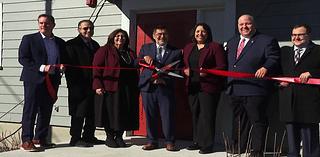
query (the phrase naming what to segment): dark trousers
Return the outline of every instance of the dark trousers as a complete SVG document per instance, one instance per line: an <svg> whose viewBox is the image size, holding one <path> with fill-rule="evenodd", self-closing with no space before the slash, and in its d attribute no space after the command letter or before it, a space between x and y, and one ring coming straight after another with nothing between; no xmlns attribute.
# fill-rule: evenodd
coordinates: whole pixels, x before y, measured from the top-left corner
<svg viewBox="0 0 320 157"><path fill-rule="evenodd" d="M194 142L198 143L201 147L206 148L212 148L214 143L215 133L215 128L216 114L217 108L220 98L220 93L216 94L207 94L200 92L189 92L188 96L190 107L192 113L193 131L193 138Z"/></svg>
<svg viewBox="0 0 320 157"><path fill-rule="evenodd" d="M288 137L289 151L287 155L289 157L300 157L300 144L301 140L303 141L302 146L303 144L303 157L319 157L319 124L317 123L304 123L293 122L289 123L286 123L287 133Z"/></svg>
<svg viewBox="0 0 320 157"><path fill-rule="evenodd" d="M232 133L233 133L232 139L234 140L235 148L237 150L239 145L240 146L240 150L243 151L250 147L256 152L260 152L261 153L264 147L267 127L268 127L268 121L266 113L267 106L268 104L269 96L238 96L234 94L230 95L228 100L233 113L234 118L235 120L233 124L233 129ZM238 137L239 129L239 117L240 119L240 141L238 141ZM249 134L253 142L248 146L248 140Z"/></svg>
<svg viewBox="0 0 320 157"><path fill-rule="evenodd" d="M174 124L175 119L174 119L176 107L175 99L174 96L175 96L174 92L171 92L163 93L159 87L156 87L159 85L151 85L153 89L149 92L141 91L143 106L145 110L146 117L146 121L147 125L146 124L148 139L149 137L149 143L158 143L157 126L158 112L160 109L160 114L162 122L163 130L163 132L165 136L165 142L166 144L175 142L174 140L175 122Z"/></svg>
<svg viewBox="0 0 320 157"><path fill-rule="evenodd" d="M83 128L83 132L82 136L83 140L88 141L94 139L95 126L94 123L94 118L91 114L91 116L85 117L81 117L71 116L71 120L70 135L72 136L71 138L71 142L76 142L81 139L81 135L82 131ZM85 123L83 127L83 125L84 121Z"/></svg>
<svg viewBox="0 0 320 157"><path fill-rule="evenodd" d="M40 84L32 83L28 82L24 82L24 98L25 96L24 103L22 121L22 142L29 141L33 139L38 140L45 140L48 134L48 129L50 121L54 102L47 89L45 82ZM37 115L36 129L34 135L34 126L36 117ZM53 86L57 89L59 87L57 86Z"/></svg>

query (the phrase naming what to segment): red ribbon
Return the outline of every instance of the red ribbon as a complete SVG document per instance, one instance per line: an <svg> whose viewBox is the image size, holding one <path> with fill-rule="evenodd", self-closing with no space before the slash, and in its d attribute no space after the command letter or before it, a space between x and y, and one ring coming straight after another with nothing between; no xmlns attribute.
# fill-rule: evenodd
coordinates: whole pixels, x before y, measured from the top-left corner
<svg viewBox="0 0 320 157"><path fill-rule="evenodd" d="M233 72L220 70L204 69L190 69L190 70L203 72L212 74L217 75L230 77L245 78L257 78L253 75L255 74L242 73L238 72ZM264 77L263 79L275 80L280 81L292 83L309 84L320 85L320 79L313 78L309 78L307 82L306 83L302 83L298 77ZM65 66L69 66L81 68L101 69L123 69L136 70L141 68L130 68L112 67L102 67L84 66L78 66L66 64L63 65ZM169 68L165 70L183 70L180 68ZM56 65L54 66L60 66L60 64Z"/></svg>
<svg viewBox="0 0 320 157"><path fill-rule="evenodd" d="M253 74L244 73L234 72L218 70L204 69L191 69L191 70L203 72L209 73L222 76L234 77L243 78L255 78L255 75ZM275 80L281 81L284 82L294 83L307 84L311 84L320 85L320 79L309 78L307 82L306 83L302 83L298 77L264 77L264 79Z"/></svg>
<svg viewBox="0 0 320 157"><path fill-rule="evenodd" d="M54 103L55 103L57 99L57 95L55 89L54 89L50 80L49 74L47 72L46 79L46 85L49 92L51 96L54 101Z"/></svg>

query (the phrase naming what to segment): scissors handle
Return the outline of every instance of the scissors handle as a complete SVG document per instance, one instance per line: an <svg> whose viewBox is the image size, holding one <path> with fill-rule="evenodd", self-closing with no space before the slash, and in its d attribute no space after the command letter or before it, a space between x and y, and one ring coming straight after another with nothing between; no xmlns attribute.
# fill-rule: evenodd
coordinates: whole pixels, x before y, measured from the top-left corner
<svg viewBox="0 0 320 157"><path fill-rule="evenodd" d="M145 63L141 63L141 61L145 61L146 60L142 58L138 60L139 65L147 68L154 69L155 69L155 65L149 65Z"/></svg>

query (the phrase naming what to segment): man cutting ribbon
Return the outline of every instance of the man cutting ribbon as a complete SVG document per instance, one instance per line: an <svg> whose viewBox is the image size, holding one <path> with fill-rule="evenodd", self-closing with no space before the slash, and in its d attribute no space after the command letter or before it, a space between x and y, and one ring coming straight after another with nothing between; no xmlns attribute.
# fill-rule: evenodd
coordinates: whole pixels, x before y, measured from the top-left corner
<svg viewBox="0 0 320 157"><path fill-rule="evenodd" d="M147 127L147 134L149 138L148 144L142 147L143 150L150 150L158 148L157 122L158 114L158 110L160 110L161 119L162 119L163 130L165 137L166 149L169 151L175 150L174 141L175 143L174 136L175 127L174 124L174 118L176 106L175 97L175 77L170 76L165 74L158 77L151 77L157 71L154 69L144 68L140 76L139 87L141 92L143 104L144 110L145 108ZM167 29L162 26L157 26L153 32L153 37L156 43L151 43L143 45L141 49L138 57L135 61L135 67L141 67L139 64L139 60L143 58L148 65L153 65L159 69L182 58L181 51L167 44L169 35ZM177 63L174 67L175 68L179 66ZM179 73L179 70L174 72Z"/></svg>

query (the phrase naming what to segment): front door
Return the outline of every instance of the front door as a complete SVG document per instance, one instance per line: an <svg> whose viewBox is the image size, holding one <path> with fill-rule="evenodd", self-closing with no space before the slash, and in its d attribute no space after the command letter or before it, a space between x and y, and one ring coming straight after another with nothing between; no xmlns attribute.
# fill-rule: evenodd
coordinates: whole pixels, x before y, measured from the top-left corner
<svg viewBox="0 0 320 157"><path fill-rule="evenodd" d="M159 25L164 25L168 29L169 35L169 39L168 43L173 46L182 49L186 44L191 42L189 35L191 29L195 26L196 22L196 10L191 10L189 11L177 11L169 12L151 13L137 14L137 40L136 50L137 54L138 54L142 45L148 43L153 42L152 32L155 27ZM192 124L191 113L186 92L184 91L185 85L185 79L177 79L176 86L176 101L177 105L175 119L176 128L175 135L176 139L192 139ZM141 96L140 99L140 107L139 111L140 119L140 127L138 131L134 131L134 135L147 135L146 131L145 114L142 105ZM158 126L158 131L159 137L163 137L161 121L159 115Z"/></svg>

